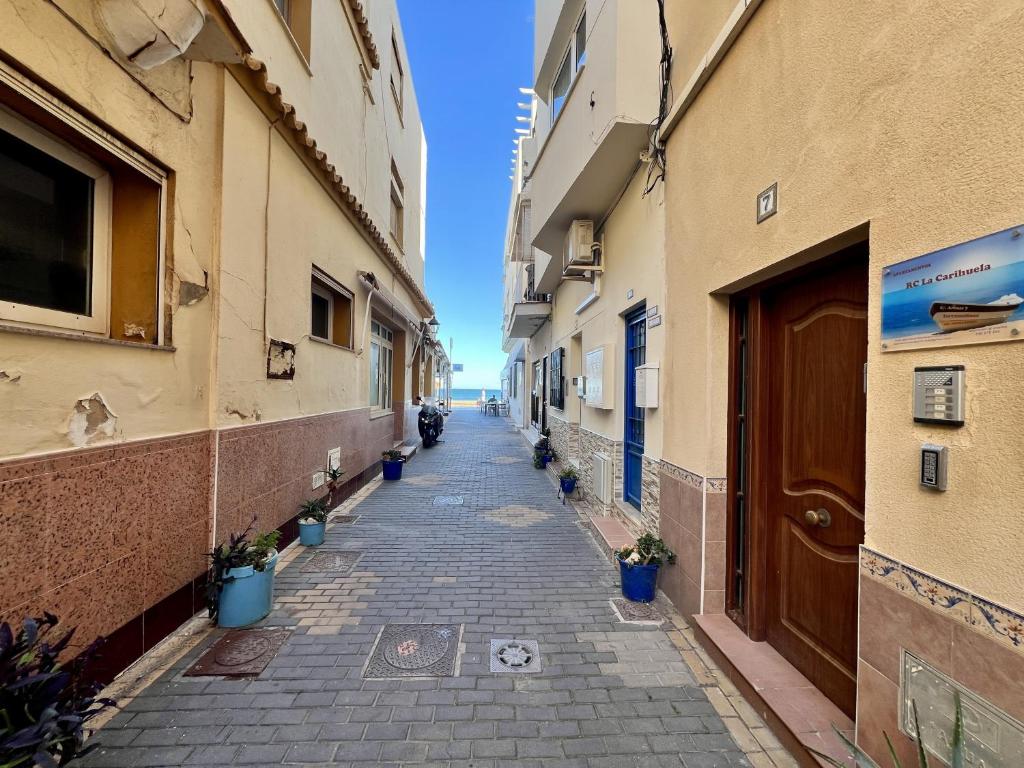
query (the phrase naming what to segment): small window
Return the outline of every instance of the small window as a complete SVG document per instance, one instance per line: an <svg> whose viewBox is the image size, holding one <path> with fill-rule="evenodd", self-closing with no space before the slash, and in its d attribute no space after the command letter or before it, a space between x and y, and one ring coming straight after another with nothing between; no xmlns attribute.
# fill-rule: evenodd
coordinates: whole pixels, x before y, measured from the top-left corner
<svg viewBox="0 0 1024 768"><path fill-rule="evenodd" d="M391 169L390 216L390 232L400 249L404 249L404 185L399 174L394 160L391 161Z"/></svg>
<svg viewBox="0 0 1024 768"><path fill-rule="evenodd" d="M312 0L273 0L273 1L307 63L310 61L311 48L312 8Z"/></svg>
<svg viewBox="0 0 1024 768"><path fill-rule="evenodd" d="M402 115L404 103L404 69L402 65L400 51L397 37L393 32L391 40L391 51L392 55L390 80L392 93L400 116Z"/></svg>
<svg viewBox="0 0 1024 768"><path fill-rule="evenodd" d="M587 32L586 27L586 14L585 9L574 29L573 34L552 85L550 102L552 123L557 117L561 111L575 76L584 65L586 61Z"/></svg>
<svg viewBox="0 0 1024 768"><path fill-rule="evenodd" d="M353 304L352 293L335 281L322 271L314 267L311 283L311 336L342 347L351 348L352 344L351 334L352 330Z"/></svg>
<svg viewBox="0 0 1024 768"><path fill-rule="evenodd" d="M552 407L559 409L564 409L564 379L562 371L563 366L564 348L558 348L551 353L550 358L550 403Z"/></svg>

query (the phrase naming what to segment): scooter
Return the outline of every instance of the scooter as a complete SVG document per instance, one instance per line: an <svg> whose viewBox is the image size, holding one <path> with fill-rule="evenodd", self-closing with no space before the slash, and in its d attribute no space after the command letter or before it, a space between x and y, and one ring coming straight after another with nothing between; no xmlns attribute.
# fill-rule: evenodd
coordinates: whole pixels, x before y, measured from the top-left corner
<svg viewBox="0 0 1024 768"><path fill-rule="evenodd" d="M444 427L444 418L442 413L437 407L424 403L421 408L418 419L418 430L423 442L423 447L428 448L438 441Z"/></svg>

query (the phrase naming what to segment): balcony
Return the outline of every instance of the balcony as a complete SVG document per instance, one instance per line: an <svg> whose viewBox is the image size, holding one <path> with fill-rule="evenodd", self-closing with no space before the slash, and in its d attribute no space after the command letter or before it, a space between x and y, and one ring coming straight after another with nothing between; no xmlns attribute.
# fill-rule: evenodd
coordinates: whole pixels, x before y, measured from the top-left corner
<svg viewBox="0 0 1024 768"><path fill-rule="evenodd" d="M571 220L580 218L601 221L613 206L640 161L640 152L648 147L649 123L657 115L660 45L656 4L630 4L621 0L609 0L590 30L585 63L577 72L561 110L544 135L540 127L537 131L542 144L527 184L532 206L533 245L536 249L536 290L552 293L561 279L563 241ZM535 86L540 95L549 92L552 73L550 63L558 59L545 55ZM556 29L548 51L564 51ZM538 123L550 119L547 108L538 117Z"/></svg>
<svg viewBox="0 0 1024 768"><path fill-rule="evenodd" d="M509 339L525 339L533 336L549 318L552 308L549 295L538 295L544 300L526 300L514 303L511 309L506 330Z"/></svg>

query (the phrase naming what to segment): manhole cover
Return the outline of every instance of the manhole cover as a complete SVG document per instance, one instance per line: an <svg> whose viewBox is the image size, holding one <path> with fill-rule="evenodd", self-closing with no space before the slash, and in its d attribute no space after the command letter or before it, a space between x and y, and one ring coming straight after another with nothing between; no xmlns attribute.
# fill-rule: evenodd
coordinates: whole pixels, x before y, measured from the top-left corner
<svg viewBox="0 0 1024 768"><path fill-rule="evenodd" d="M435 496L433 500L433 505L436 506L463 505L464 501L463 496L455 496Z"/></svg>
<svg viewBox="0 0 1024 768"><path fill-rule="evenodd" d="M539 643L535 640L499 639L492 639L490 650L490 671L494 673L510 672L519 673L539 672L541 667Z"/></svg>
<svg viewBox="0 0 1024 768"><path fill-rule="evenodd" d="M610 599L613 609L621 622L639 624L659 625L663 623L664 619L652 604L636 602L621 598Z"/></svg>
<svg viewBox="0 0 1024 768"><path fill-rule="evenodd" d="M353 524L359 519L360 515L341 514L343 515L336 515L330 518L330 522L341 524Z"/></svg>
<svg viewBox="0 0 1024 768"><path fill-rule="evenodd" d="M259 675L274 657L291 633L288 629L273 629L230 630L211 647L185 672L185 676L206 676L251 677Z"/></svg>
<svg viewBox="0 0 1024 768"><path fill-rule="evenodd" d="M404 677L445 677L454 675L460 634L458 625L418 624L393 624L384 627L371 655L363 677L372 679Z"/></svg>
<svg viewBox="0 0 1024 768"><path fill-rule="evenodd" d="M304 572L338 572L347 574L351 571L362 556L362 552L334 551L318 551L300 568Z"/></svg>

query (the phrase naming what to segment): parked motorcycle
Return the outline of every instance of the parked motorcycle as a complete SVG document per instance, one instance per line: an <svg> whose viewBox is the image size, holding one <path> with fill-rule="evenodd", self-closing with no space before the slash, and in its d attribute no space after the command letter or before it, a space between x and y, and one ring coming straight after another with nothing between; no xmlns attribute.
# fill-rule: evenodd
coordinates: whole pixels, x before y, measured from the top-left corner
<svg viewBox="0 0 1024 768"><path fill-rule="evenodd" d="M444 417L441 411L437 407L424 403L421 408L418 419L418 430L423 442L423 447L428 448L438 441L444 427Z"/></svg>

